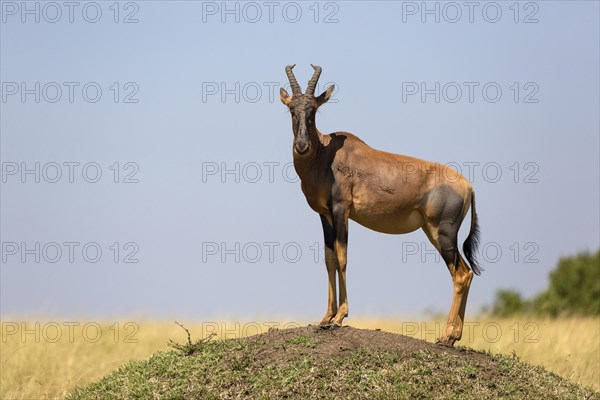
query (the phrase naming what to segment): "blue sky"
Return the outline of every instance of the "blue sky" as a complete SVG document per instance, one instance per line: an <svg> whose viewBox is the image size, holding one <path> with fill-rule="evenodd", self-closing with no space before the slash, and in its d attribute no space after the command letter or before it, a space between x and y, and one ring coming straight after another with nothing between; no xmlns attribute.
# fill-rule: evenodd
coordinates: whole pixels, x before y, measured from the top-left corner
<svg viewBox="0 0 600 400"><path fill-rule="evenodd" d="M310 62L324 67L318 90L333 82L338 87L331 102L321 108L316 124L322 132L351 131L375 148L450 164L468 176L476 190L486 271L473 281L467 313L473 313L492 301L497 288L516 288L528 297L543 289L558 258L599 247L599 5L595 1L479 2L471 10L461 2L447 3L423 2L172 2L158 1L77 3L71 11L61 3L27 2L28 14L20 2L2 2L1 38L1 154L2 162L1 231L2 237L1 314L112 317L141 315L158 318L248 318L268 316L319 320L326 308L326 268L320 260L322 235L318 216L308 207L293 172L290 116L278 98L279 85L287 85L284 66L296 62L296 77L304 88L312 73ZM350 223L348 276L350 316L418 315L428 310L447 311L452 294L450 275L421 231L401 236L379 234ZM468 232L466 222L460 234L461 244Z"/></svg>

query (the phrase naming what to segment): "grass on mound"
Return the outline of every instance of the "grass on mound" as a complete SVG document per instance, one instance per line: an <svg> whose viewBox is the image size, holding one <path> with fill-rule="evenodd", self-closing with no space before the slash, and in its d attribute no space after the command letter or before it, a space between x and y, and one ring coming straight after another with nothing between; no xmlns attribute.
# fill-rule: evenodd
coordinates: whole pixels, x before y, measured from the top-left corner
<svg viewBox="0 0 600 400"><path fill-rule="evenodd" d="M405 398L460 399L500 398L511 399L600 399L598 393L569 382L555 374L519 361L516 357L492 355L463 348L452 349L404 336L385 332L344 327L336 330L324 330L311 326L301 328L278 330L247 338L215 341L201 340L181 345L173 344L175 350L157 353L147 360L130 362L96 382L72 392L66 399L126 399L141 398L179 399L184 398L219 399L239 398L338 399L401 399Z"/></svg>

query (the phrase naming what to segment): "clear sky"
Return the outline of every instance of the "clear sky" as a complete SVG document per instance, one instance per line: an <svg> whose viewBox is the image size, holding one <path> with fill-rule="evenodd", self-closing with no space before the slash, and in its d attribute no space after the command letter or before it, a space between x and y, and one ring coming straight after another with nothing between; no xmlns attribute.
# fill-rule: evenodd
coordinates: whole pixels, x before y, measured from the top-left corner
<svg viewBox="0 0 600 400"><path fill-rule="evenodd" d="M1 147L2 169L1 216L1 315L42 315L102 317L141 315L159 318L245 318L279 316L317 321L325 313L327 292L320 220L306 203L292 167L291 118L277 97L280 85L288 85L283 67L296 62L295 74L304 89L312 73L310 62L323 66L319 91L330 81L338 86L331 102L321 108L316 124L322 132L351 131L375 148L452 165L469 178L475 188L481 227L484 274L473 281L467 312L473 313L492 301L497 288L515 288L530 297L547 286L548 274L560 257L599 248L599 2L593 1L486 2L227 2L165 1L48 3L3 1L1 33ZM402 316L449 310L452 288L450 275L421 230L402 236L380 234L350 223L348 281L350 316ZM461 244L468 232L468 217L460 233Z"/></svg>

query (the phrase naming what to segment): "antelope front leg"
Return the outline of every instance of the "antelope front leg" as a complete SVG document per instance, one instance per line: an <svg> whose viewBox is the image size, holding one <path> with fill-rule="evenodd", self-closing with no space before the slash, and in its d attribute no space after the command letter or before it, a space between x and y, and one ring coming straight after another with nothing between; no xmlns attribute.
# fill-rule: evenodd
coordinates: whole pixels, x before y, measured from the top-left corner
<svg viewBox="0 0 600 400"><path fill-rule="evenodd" d="M337 312L336 284L337 259L334 253L334 248L335 236L332 221L330 216L320 215L324 233L325 249L325 260L328 276L328 304L326 313L320 324L322 326L330 326L333 318Z"/></svg>
<svg viewBox="0 0 600 400"><path fill-rule="evenodd" d="M334 205L333 210L333 225L335 234L334 251L337 261L337 268L339 283L339 308L333 320L332 324L336 326L341 326L344 318L348 316L348 306L346 286L347 245L348 235L348 221L349 209L340 205Z"/></svg>

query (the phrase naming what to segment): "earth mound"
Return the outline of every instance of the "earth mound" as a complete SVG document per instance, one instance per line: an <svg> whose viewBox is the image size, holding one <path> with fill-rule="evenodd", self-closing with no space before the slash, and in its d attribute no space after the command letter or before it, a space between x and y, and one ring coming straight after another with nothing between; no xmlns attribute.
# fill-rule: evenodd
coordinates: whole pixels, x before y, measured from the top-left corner
<svg viewBox="0 0 600 400"><path fill-rule="evenodd" d="M599 394L570 382L539 367L520 362L516 356L493 355L464 348L449 348L405 336L381 331L356 329L348 326L332 330L325 330L311 325L294 329L276 330L246 338L215 341L201 341L176 346L176 350L157 353L147 360L130 362L96 382L72 392L68 399L269 399L406 399L411 398L434 399L472 399L493 398L516 399L600 399Z"/></svg>

